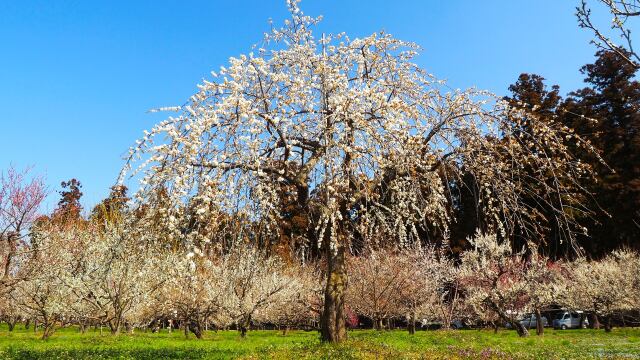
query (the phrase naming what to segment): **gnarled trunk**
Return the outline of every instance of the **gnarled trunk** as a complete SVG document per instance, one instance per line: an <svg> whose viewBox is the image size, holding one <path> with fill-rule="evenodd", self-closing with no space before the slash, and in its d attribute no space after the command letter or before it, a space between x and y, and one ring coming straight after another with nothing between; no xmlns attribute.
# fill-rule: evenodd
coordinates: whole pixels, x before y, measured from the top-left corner
<svg viewBox="0 0 640 360"><path fill-rule="evenodd" d="M339 243L336 250L331 250L327 245L327 258L328 262L327 279L325 293L324 307L321 319L321 337L323 341L336 343L345 340L347 337L345 315L345 297L347 282L347 277L345 259L345 248Z"/></svg>
<svg viewBox="0 0 640 360"><path fill-rule="evenodd" d="M195 335L197 339L202 339L202 328L199 322L194 320L193 320L188 323L189 330Z"/></svg>
<svg viewBox="0 0 640 360"><path fill-rule="evenodd" d="M118 335L120 331L121 325L121 320L117 318L116 319L110 320L108 323L110 330L111 334L114 335Z"/></svg>
<svg viewBox="0 0 640 360"><path fill-rule="evenodd" d="M520 321L514 320L507 316L505 312L492 300L488 300L489 304L493 309L497 313L501 320L510 324L517 332L520 337L525 337L529 336L529 332L526 328Z"/></svg>
<svg viewBox="0 0 640 360"><path fill-rule="evenodd" d="M43 327L43 332L42 339L45 340L47 339L54 333L55 329L55 320L52 319L47 316L44 316Z"/></svg>
<svg viewBox="0 0 640 360"><path fill-rule="evenodd" d="M539 309L537 309L535 310L536 322L536 332L539 336L544 334L544 327L542 321L542 317L541 313Z"/></svg>

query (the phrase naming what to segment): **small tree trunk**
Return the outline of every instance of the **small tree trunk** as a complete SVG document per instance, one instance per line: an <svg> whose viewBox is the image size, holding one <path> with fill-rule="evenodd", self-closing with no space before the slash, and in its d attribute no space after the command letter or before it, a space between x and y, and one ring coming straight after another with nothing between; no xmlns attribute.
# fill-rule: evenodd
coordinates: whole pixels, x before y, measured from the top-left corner
<svg viewBox="0 0 640 360"><path fill-rule="evenodd" d="M189 323L189 330L195 335L197 339L202 339L202 328L199 322L197 321L192 321L190 322Z"/></svg>
<svg viewBox="0 0 640 360"><path fill-rule="evenodd" d="M593 316L593 321L592 328L595 329L600 329L601 324L600 323L598 315L594 311Z"/></svg>
<svg viewBox="0 0 640 360"><path fill-rule="evenodd" d="M347 277L345 261L345 248L341 245L337 245L337 249L333 250L327 245L328 268L325 292L324 307L321 319L321 341L337 343L347 339L345 315L344 311L345 303L345 295L347 283Z"/></svg>
<svg viewBox="0 0 640 360"><path fill-rule="evenodd" d="M416 331L416 315L415 311L412 311L411 314L410 318L407 325L409 334L414 335Z"/></svg>
<svg viewBox="0 0 640 360"><path fill-rule="evenodd" d="M55 329L55 322L47 319L45 319L43 326L43 331L42 340L46 340L54 333Z"/></svg>
<svg viewBox="0 0 640 360"><path fill-rule="evenodd" d="M249 316L244 316L240 323L238 325L239 330L242 338L245 338L249 327L251 322L251 317Z"/></svg>
<svg viewBox="0 0 640 360"><path fill-rule="evenodd" d="M503 322L508 322L517 332L518 336L525 337L529 336L529 332L523 324L516 320L513 320L507 316L505 312L493 301L489 300L489 304L498 315Z"/></svg>
<svg viewBox="0 0 640 360"><path fill-rule="evenodd" d="M120 322L117 320L113 321L115 322L109 322L110 331L112 335L118 335L120 330Z"/></svg>
<svg viewBox="0 0 640 360"><path fill-rule="evenodd" d="M30 319L26 319L24 326L24 329L27 330L29 329L31 321Z"/></svg>
<svg viewBox="0 0 640 360"><path fill-rule="evenodd" d="M542 321L542 317L541 313L539 309L537 309L535 310L536 322L536 334L539 336L544 334L544 327Z"/></svg>
<svg viewBox="0 0 640 360"><path fill-rule="evenodd" d="M520 337L525 337L529 336L529 333L527 329L523 324L516 320L512 322L512 326L516 329L517 332Z"/></svg>
<svg viewBox="0 0 640 360"><path fill-rule="evenodd" d="M286 336L289 328L288 325L285 325L282 330L282 335L285 336Z"/></svg>
<svg viewBox="0 0 640 360"><path fill-rule="evenodd" d="M496 322L494 321L493 320L492 325L494 330L494 334L497 334L498 332L499 327L498 326Z"/></svg>
<svg viewBox="0 0 640 360"><path fill-rule="evenodd" d="M604 329L605 327L605 332L609 332L608 333L612 331L612 316L610 315L608 315L605 320L605 324Z"/></svg>

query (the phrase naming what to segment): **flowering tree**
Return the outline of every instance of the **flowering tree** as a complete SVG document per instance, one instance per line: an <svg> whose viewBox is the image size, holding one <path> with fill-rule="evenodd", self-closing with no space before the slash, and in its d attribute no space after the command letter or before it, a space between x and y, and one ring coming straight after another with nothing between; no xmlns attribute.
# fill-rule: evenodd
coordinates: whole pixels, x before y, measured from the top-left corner
<svg viewBox="0 0 640 360"><path fill-rule="evenodd" d="M287 269L287 276L291 278L291 282L283 292L279 293L277 305L273 307L272 311L263 313L267 317L258 317L258 319L276 324L282 328L283 334L286 334L287 330L294 326L309 326L310 324L317 323L322 307L322 293L323 288L318 276L317 271L313 266L308 265L304 266L293 266Z"/></svg>
<svg viewBox="0 0 640 360"><path fill-rule="evenodd" d="M77 266L69 285L81 302L88 306L97 320L108 325L113 334L118 334L123 325L131 324L136 320L128 315L137 313L139 307L143 307L146 300L165 280L168 273L168 264L163 261L167 258L160 256L149 256L151 250L142 239L132 238L127 223L109 225L104 232L94 232L95 237L90 237L88 241L83 244L82 250L77 259Z"/></svg>
<svg viewBox="0 0 640 360"><path fill-rule="evenodd" d="M6 174L0 174L0 254L1 262L0 297L5 290L11 290L7 287L15 282L15 273L14 260L21 248L24 248L26 244L22 241L27 234L27 232L37 216L37 210L46 196L46 190L43 178L39 177L33 177L29 180L29 169L20 172L10 167Z"/></svg>
<svg viewBox="0 0 640 360"><path fill-rule="evenodd" d="M215 325L230 323L222 309L221 305L225 300L227 294L223 292L224 281L220 276L220 270L216 264L210 260L202 257L196 257L195 253L190 253L185 256L181 254L172 254L173 259L166 282L161 289L165 309L170 313L174 312L183 324L186 336L187 331L191 331L198 339L202 338L204 328L206 323L212 320Z"/></svg>
<svg viewBox="0 0 640 360"><path fill-rule="evenodd" d="M357 314L366 316L372 320L375 329L380 330L384 328L383 321L390 318L404 315L401 308L402 289L406 287L413 281L414 275L413 266L408 262L406 257L387 251L378 251L372 250L365 256L351 258L348 263L348 273L352 275L349 287L347 291L347 303ZM419 275L416 280L420 282Z"/></svg>
<svg viewBox="0 0 640 360"><path fill-rule="evenodd" d="M294 210L313 211L306 226L309 245L317 243L328 263L321 334L327 342L345 339L344 304L347 281L344 255L350 244L363 232L389 234L388 241L403 245L420 241L420 229L436 227L445 235L450 220L447 209L451 202L450 181L463 174L472 175L477 181L487 228L496 227L500 218L507 231L517 226L535 231L536 221L528 221L520 193L560 194L567 181L550 182L547 174L559 174L571 180L582 176L585 167L573 160L563 143L565 129L554 123L534 122L529 129L540 151L530 144L523 144L513 130L522 115L488 93L473 90L449 92L442 84L412 62L418 47L380 32L357 40L342 34L316 37L311 30L319 20L304 15L294 0L287 1L292 18L266 35L265 44L254 53L230 59L230 64L200 86L200 91L191 97L189 103L176 109L181 113L158 124L133 148L123 173L145 171L137 198L142 203L151 203L163 192L162 202L149 206L165 213L170 228L179 221L169 215L196 194L206 194L206 203L217 203L220 212L249 225L254 241L280 237L281 227L278 205L283 203L282 185L286 187L286 199L295 199ZM562 227L570 222L562 201L552 214ZM521 162L540 171L524 173ZM195 213L207 214L204 206ZM571 242L572 232L563 232Z"/></svg>
<svg viewBox="0 0 640 360"><path fill-rule="evenodd" d="M450 328L454 316L458 315L459 305L459 288L456 275L457 269L449 258L444 253L436 251L433 247L425 250L414 252L404 252L408 262L413 265L414 278L402 290L401 303L407 318L410 333L415 333L415 324L417 317L424 319L436 319L442 322L444 329Z"/></svg>
<svg viewBox="0 0 640 360"><path fill-rule="evenodd" d="M24 316L23 312L19 305L19 303L16 298L16 292L15 288L14 288L0 297L0 321L4 321L7 323L9 331L13 331L14 328L17 322L21 320Z"/></svg>
<svg viewBox="0 0 640 360"><path fill-rule="evenodd" d="M528 260L524 276L524 281L531 285L526 289L529 307L533 309L536 317L536 331L537 335L542 335L544 330L541 311L553 304L562 304L566 290L566 281L569 271L561 262L553 262L546 257L541 255L534 251Z"/></svg>
<svg viewBox="0 0 640 360"><path fill-rule="evenodd" d="M580 259L573 263L571 269L571 276L569 280L567 302L571 308L590 310L594 317L594 328L599 328L600 324L599 318L603 317L605 321L605 328L607 332L611 331L611 319L616 312L633 308L634 299L637 299L637 286L635 288L633 272L637 273L638 259L637 255L629 252L621 251L612 254L599 261L588 261L584 259Z"/></svg>
<svg viewBox="0 0 640 360"><path fill-rule="evenodd" d="M516 318L519 312L526 309L527 303L527 289L534 284L528 282L526 276L526 263L522 252L514 252L508 243L498 241L496 234L483 234L478 232L475 237L469 239L473 249L464 252L461 257L461 270L460 275L466 291L467 300L480 315L487 312L495 314L502 321L509 324L517 331L519 336L529 336L528 331Z"/></svg>
<svg viewBox="0 0 640 360"><path fill-rule="evenodd" d="M69 305L73 300L72 293L68 283L74 251L79 246L78 239L69 232L47 231L41 230L37 238L31 238L34 249L28 253L22 255L18 274L24 281L19 282L12 294L26 315L39 321L43 326L43 333L42 338L46 339L54 333L57 324L72 316Z"/></svg>
<svg viewBox="0 0 640 360"><path fill-rule="evenodd" d="M265 256L258 250L251 247L236 247L231 252L224 256L218 267L217 277L223 282L220 284L223 295L219 300L219 306L227 315L228 319L238 327L242 337L245 337L253 319L273 318L269 313L277 311L281 305L285 303L285 299L289 299L290 291L293 285L293 279L286 275L283 263L278 258Z"/></svg>

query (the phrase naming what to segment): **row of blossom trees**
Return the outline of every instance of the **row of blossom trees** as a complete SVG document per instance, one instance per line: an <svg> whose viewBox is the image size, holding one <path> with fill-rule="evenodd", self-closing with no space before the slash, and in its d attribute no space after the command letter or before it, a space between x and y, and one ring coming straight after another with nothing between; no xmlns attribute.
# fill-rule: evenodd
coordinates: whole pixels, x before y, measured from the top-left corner
<svg viewBox="0 0 640 360"><path fill-rule="evenodd" d="M135 230L125 221L99 229L92 225L59 229L53 226L38 230L32 235L31 249L20 257L16 270L21 280L4 293L0 300L0 316L12 329L18 321L32 322L43 329L43 338L49 338L58 326L75 325L83 332L90 326L107 326L113 334L137 328L155 330L162 324L181 327L198 338L202 337L205 329L236 328L244 338L249 329L256 324L271 324L283 329L316 326L322 311L322 287L319 272L326 271L326 264L287 263L280 257L250 246L235 246L218 255L177 250L143 239L152 235ZM370 319L376 329L383 329L386 321L400 319L406 322L411 333L415 332L416 323L424 320L441 322L447 329L455 319L491 324L509 324L522 336L528 336L528 330L519 321L524 313L533 313L538 317L552 306L583 310L591 315L599 328L599 319L604 321L605 330L610 331L612 318L628 310L640 311L640 255L627 251L618 251L599 261L580 259L570 262L555 262L534 252L515 251L494 234L477 233L470 241L472 247L464 252L456 264L440 249L373 249L346 259L350 281L345 300L346 306L357 315Z"/></svg>
<svg viewBox="0 0 640 360"><path fill-rule="evenodd" d="M598 329L601 317L605 322L605 330L611 331L611 322L616 314L640 310L640 275L640 255L629 251L618 251L598 261L589 261L582 258L571 262L554 261L531 251L513 251L509 244L499 241L497 235L477 233L470 241L473 247L462 254L458 265L432 249L405 251L372 251L366 256L354 258L349 263L351 283L348 292L348 305L358 313L372 319L376 328L382 328L383 320L405 317L411 332L415 331L415 319L440 321L448 329L453 319L510 325L522 336L528 336L528 329L519 321L524 314L535 314L538 320L537 334L543 334L542 313L554 307L578 310L591 314Z"/></svg>
<svg viewBox="0 0 640 360"><path fill-rule="evenodd" d="M21 320L40 324L45 338L50 336L58 325L75 324L84 332L91 325L107 326L114 335L123 329L154 328L170 320L200 338L207 327L221 328L236 327L244 337L252 324L276 324L284 329L317 323L323 311L323 277L328 271L327 260L283 257L266 247L258 247L256 224L250 221L239 225L220 212L219 208L199 194L189 204L169 211L144 207L131 210L125 205L126 189L116 187L109 197L95 208L88 220L36 216L36 210L45 193L41 178L30 178L12 169L3 179L3 204L2 221L7 229L29 229L19 231L23 240L9 248L3 243L5 272L0 303L0 317L12 328ZM447 249L415 244L389 247L377 240L345 257L349 283L344 303L354 314L371 319L375 328L382 329L386 320L403 319L413 334L417 320L440 321L447 329L454 319L509 324L523 337L529 332L518 320L523 313L534 313L540 321L543 312L552 306L583 310L590 314L597 328L603 320L605 329L610 331L614 315L630 310L640 310L640 257L634 252L618 251L596 261L579 257L573 261L552 260L540 254L534 245L517 249L500 235L478 232L468 240L468 249L455 258ZM542 322L537 321L539 334L543 333ZM167 220L178 225L168 227L163 225Z"/></svg>
<svg viewBox="0 0 640 360"><path fill-rule="evenodd" d="M3 294L0 308L1 316L13 327L18 320L33 320L43 328L43 338L48 338L57 326L74 324L83 332L90 326L108 326L112 334L136 328L151 328L160 321L172 320L200 338L206 326L225 328L233 325L244 335L253 322L268 323L286 326L299 326L305 321L311 321L318 312L312 307L317 301L317 285L313 282L314 278L306 275L307 268L286 266L278 257L266 255L257 249L239 246L229 249L223 256L213 257L176 250L148 241L142 233L133 229L126 221L99 229L93 224L61 228L54 226L38 229L32 234L29 252L23 252L16 267L16 275L22 279Z"/></svg>

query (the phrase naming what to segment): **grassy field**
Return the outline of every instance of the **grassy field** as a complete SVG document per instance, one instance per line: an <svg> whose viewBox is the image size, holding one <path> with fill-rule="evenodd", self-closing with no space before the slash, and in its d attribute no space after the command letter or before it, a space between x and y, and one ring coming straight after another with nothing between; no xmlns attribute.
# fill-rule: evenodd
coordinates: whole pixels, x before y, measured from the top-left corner
<svg viewBox="0 0 640 360"><path fill-rule="evenodd" d="M604 331L586 330L547 331L543 337L518 338L514 331L503 330L494 335L492 331L478 330L448 331L422 331L412 336L403 331L388 331L378 332L370 330L351 331L347 342L338 346L319 343L317 332L292 331L285 336L275 331L250 331L246 339L241 339L236 331L208 332L203 340L187 339L179 332L154 334L141 332L131 335L112 336L107 333L91 332L80 334L74 329L60 329L48 341L43 341L31 330L25 330L18 326L12 333L0 327L0 359L236 359L405 359L461 359L465 358L502 359L572 359L601 358L640 359L640 329L616 329L607 335Z"/></svg>

